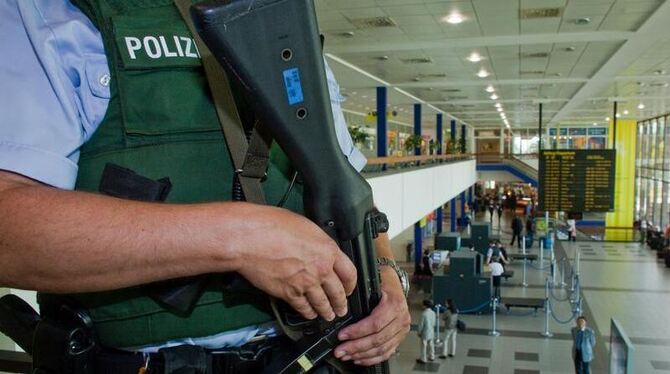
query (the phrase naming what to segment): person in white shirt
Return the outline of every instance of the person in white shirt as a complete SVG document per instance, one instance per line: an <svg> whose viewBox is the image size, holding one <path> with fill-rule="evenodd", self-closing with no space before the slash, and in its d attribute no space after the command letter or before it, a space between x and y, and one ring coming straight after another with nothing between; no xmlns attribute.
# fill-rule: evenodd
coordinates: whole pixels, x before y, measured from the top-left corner
<svg viewBox="0 0 670 374"><path fill-rule="evenodd" d="M435 349L434 344L435 334L435 330L437 318L435 311L433 309L433 305L432 301L427 299L423 301L424 310L421 316L420 322L418 326L418 334L421 344L421 358L416 360L418 363L427 364L427 356L430 361L434 361L435 357Z"/></svg>
<svg viewBox="0 0 670 374"><path fill-rule="evenodd" d="M500 299L501 295L500 294L501 276L503 275L504 271L503 265L499 263L499 258L494 256L489 266L491 273L493 289L495 298Z"/></svg>

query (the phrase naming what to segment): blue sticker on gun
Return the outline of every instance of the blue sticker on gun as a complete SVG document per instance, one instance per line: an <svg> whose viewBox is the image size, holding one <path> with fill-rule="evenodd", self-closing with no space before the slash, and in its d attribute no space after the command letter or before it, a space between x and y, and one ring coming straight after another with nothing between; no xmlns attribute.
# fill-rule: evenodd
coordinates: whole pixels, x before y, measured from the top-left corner
<svg viewBox="0 0 670 374"><path fill-rule="evenodd" d="M303 91L300 78L300 73L298 68L293 68L284 71L283 73L289 104L289 105L293 105L301 103L304 101Z"/></svg>

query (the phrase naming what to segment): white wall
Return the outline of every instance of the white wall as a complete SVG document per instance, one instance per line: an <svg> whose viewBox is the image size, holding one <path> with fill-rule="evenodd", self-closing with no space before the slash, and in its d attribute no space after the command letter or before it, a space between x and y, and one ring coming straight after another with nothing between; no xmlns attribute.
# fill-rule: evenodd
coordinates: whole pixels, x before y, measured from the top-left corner
<svg viewBox="0 0 670 374"><path fill-rule="evenodd" d="M370 178L368 180L373 190L375 203L380 210L387 214L390 223L389 236L393 238L434 210L447 202L477 182L476 163L475 159L461 162L454 163L406 172Z"/></svg>
<svg viewBox="0 0 670 374"><path fill-rule="evenodd" d="M521 182L520 178L508 172L504 171L478 171L477 176L478 180L483 181L509 182Z"/></svg>
<svg viewBox="0 0 670 374"><path fill-rule="evenodd" d="M532 159L524 158L520 160L529 166L535 169L535 170L539 170L539 159L536 158Z"/></svg>

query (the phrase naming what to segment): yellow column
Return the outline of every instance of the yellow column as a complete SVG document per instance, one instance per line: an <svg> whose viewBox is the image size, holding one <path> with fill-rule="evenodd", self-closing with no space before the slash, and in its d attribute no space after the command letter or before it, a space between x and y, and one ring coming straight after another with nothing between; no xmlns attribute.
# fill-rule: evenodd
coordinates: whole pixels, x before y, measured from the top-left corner
<svg viewBox="0 0 670 374"><path fill-rule="evenodd" d="M634 237L633 224L634 224L635 196L635 164L636 158L637 124L636 120L617 120L616 143L616 167L615 182L614 211L606 214L606 229L605 240L618 241L633 241ZM609 125L609 141L612 145L614 132L612 121Z"/></svg>

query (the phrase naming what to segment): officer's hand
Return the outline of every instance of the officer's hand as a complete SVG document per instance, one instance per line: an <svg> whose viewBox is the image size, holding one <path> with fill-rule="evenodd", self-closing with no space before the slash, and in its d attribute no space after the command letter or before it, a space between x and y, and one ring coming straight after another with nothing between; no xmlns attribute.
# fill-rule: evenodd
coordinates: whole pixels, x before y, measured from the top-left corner
<svg viewBox="0 0 670 374"><path fill-rule="evenodd" d="M342 330L338 336L343 343L335 349L335 356L344 361L353 360L356 365L369 366L388 360L402 341L410 331L411 318L408 310L408 306L397 275L393 269L386 267L381 268L382 291L383 295L379 305L375 308L370 316Z"/></svg>
<svg viewBox="0 0 670 374"><path fill-rule="evenodd" d="M347 296L352 293L356 285L356 269L349 259L331 238L315 224L304 217L284 209L266 208L262 217L257 217L261 227L256 230L257 237L249 241L249 245L242 254L238 272L255 286L272 296L284 300L305 318L314 320L318 315L329 321L347 314Z"/></svg>

